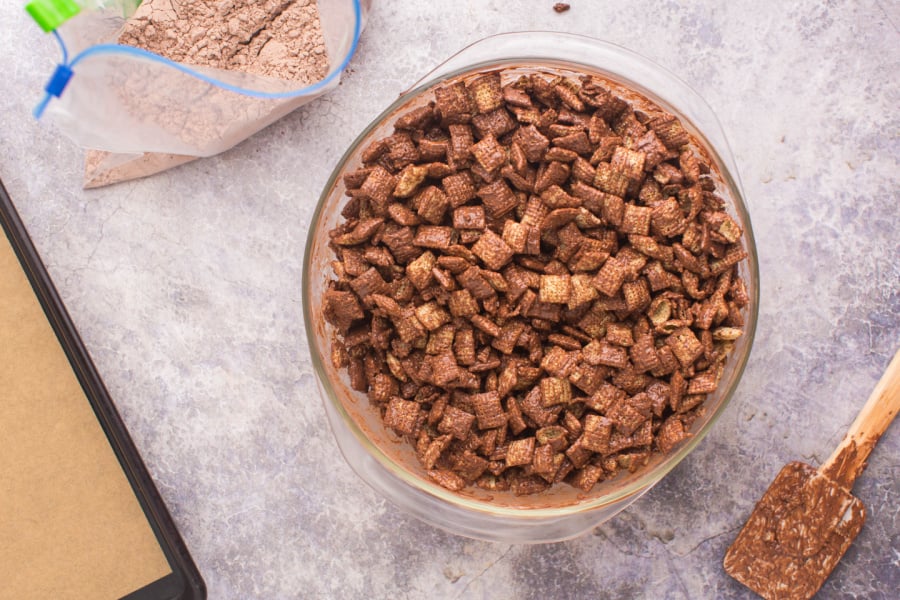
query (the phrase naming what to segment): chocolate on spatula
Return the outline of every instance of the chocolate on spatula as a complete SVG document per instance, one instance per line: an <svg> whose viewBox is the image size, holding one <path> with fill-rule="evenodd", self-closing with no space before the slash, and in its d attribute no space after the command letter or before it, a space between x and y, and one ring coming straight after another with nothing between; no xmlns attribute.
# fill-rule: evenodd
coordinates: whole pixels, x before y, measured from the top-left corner
<svg viewBox="0 0 900 600"><path fill-rule="evenodd" d="M735 541L726 553L723 566L730 575L767 600L807 600L817 592L861 530L865 520L865 510L861 502L851 494L853 483L865 467L866 459L900 408L900 352L895 356L841 443L832 455L818 470L806 464L794 462L785 466L761 499Z"/></svg>

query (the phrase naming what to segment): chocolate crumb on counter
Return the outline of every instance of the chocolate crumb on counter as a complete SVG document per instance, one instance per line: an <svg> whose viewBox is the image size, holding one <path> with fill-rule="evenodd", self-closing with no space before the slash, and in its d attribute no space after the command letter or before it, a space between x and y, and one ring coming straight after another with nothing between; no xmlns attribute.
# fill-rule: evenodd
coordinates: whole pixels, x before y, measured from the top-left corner
<svg viewBox="0 0 900 600"><path fill-rule="evenodd" d="M537 70L515 78L497 70L451 81L435 89L433 101L398 116L393 134L370 144L362 153L362 165L342 178L349 199L341 212L344 221L329 234L334 260L323 303L324 318L333 326L331 359L380 412L386 427L409 442L430 479L452 491L472 487L530 495L564 482L585 492L620 472L641 470L653 453L669 453L689 437L692 424L704 412L704 399L718 388L730 351L743 334L744 312L751 299L737 269L746 256L739 223L729 215L705 153L675 117L650 104L636 109L597 76L567 76Z"/></svg>

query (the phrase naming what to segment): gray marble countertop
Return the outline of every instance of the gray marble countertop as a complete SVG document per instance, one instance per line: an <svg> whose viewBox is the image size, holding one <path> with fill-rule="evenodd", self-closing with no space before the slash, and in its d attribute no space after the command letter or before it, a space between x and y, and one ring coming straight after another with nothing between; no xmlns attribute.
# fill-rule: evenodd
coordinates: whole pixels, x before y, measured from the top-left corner
<svg viewBox="0 0 900 600"><path fill-rule="evenodd" d="M573 0L570 12L556 14L550 1L376 2L363 41L340 88L225 153L143 180L92 191L81 190L82 150L29 116L56 58L56 49L14 1L0 4L0 173L204 576L212 599L353 598L749 598L753 596L723 573L722 554L779 468L793 459L819 464L837 444L900 342L900 111L900 4L872 1L657 2ZM309 221L320 190L345 147L396 95L462 46L492 33L530 28L589 34L628 46L669 68L703 95L717 112L732 143L755 228L760 256L762 301L756 344L734 401L708 437L673 473L621 515L579 539L550 545L513 546L462 539L419 523L377 496L346 466L326 425L310 363L299 298L302 255ZM820 593L821 598L896 598L900 577L900 424L884 436L854 490L870 512L863 531Z"/></svg>

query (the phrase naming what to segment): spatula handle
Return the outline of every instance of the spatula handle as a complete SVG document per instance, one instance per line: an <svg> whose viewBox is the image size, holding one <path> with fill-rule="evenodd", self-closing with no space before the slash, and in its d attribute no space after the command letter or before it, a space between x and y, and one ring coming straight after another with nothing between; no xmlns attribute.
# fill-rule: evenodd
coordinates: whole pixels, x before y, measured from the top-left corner
<svg viewBox="0 0 900 600"><path fill-rule="evenodd" d="M819 470L824 475L850 491L854 482L865 467L867 458L883 433L900 410L900 350L893 358L865 404L845 435L841 443Z"/></svg>

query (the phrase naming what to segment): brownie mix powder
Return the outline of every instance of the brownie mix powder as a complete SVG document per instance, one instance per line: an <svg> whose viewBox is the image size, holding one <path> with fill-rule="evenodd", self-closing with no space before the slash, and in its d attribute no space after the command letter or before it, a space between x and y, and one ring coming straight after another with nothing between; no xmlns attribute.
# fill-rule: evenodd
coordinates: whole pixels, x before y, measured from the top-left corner
<svg viewBox="0 0 900 600"><path fill-rule="evenodd" d="M315 0L267 0L260 2L253 0L145 0L127 23L119 38L119 43L140 47L182 63L250 73L311 84L327 75L328 63Z"/></svg>
<svg viewBox="0 0 900 600"><path fill-rule="evenodd" d="M117 40L121 44L141 48L186 65L226 70L296 83L296 88L309 85L324 78L330 69L316 0L145 0L126 22ZM160 91L152 78L129 77L125 74L121 83L121 100L133 113L194 145L201 146L219 134L201 121L192 117L197 107L166 106L165 91ZM86 157L85 188L97 187L153 174L193 160L197 156L148 152L140 154L118 154L90 149ZM253 101L213 87L201 100L221 118L210 121L230 122L239 113L240 120L252 123L270 119L271 114L288 111L272 110L275 102Z"/></svg>

